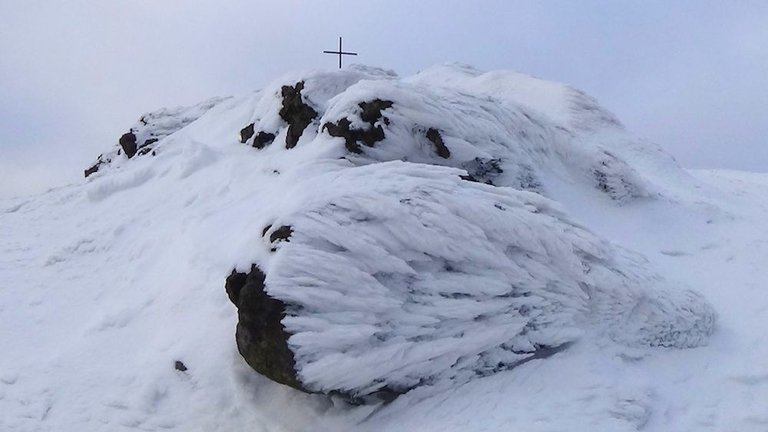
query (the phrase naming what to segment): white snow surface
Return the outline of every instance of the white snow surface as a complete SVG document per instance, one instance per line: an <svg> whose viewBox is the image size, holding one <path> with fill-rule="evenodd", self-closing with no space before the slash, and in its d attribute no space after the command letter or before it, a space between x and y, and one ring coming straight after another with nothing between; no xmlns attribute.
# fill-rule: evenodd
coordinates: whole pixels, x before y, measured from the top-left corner
<svg viewBox="0 0 768 432"><path fill-rule="evenodd" d="M253 94L170 112L155 152L130 159L118 155L84 182L32 197L0 200L0 431L202 430L207 431L433 431L569 430L610 431L762 431L768 429L768 342L760 324L766 319L768 176L733 172L686 172L654 145L635 138L591 98L569 87L510 72L481 73L463 65L433 67L407 79L371 68L292 74ZM232 268L246 270L254 262L267 272L267 292L291 305L285 321L301 378L315 389L346 389L363 394L385 385L417 387L388 404L351 406L333 396L307 395L260 377L239 357L234 340L236 314L222 287ZM321 125L345 117L364 129L358 104L378 98L394 102L383 111L385 139L357 155L346 152L343 139L330 137ZM285 149L285 124L279 117L281 86L306 81L302 98L320 114L293 149ZM248 124L278 135L274 143L260 150L238 143L238 131ZM479 171L491 159L503 170L485 178L497 186L461 180L462 168ZM289 242L270 245L261 230L286 224L295 230ZM451 156L439 158L423 132L438 129ZM544 359L527 357L537 345L553 346L567 342L566 348ZM183 361L188 371L174 370L175 361Z"/></svg>

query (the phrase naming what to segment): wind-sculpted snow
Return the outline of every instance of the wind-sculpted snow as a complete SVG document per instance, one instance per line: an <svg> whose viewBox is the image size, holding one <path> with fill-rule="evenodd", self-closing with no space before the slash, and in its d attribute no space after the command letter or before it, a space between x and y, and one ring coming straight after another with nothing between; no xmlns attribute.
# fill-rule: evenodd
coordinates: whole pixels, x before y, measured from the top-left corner
<svg viewBox="0 0 768 432"><path fill-rule="evenodd" d="M360 164L397 160L457 167L468 170L470 176L486 183L549 194L563 181L601 192L619 204L629 203L639 198L659 196L665 192L648 179L655 171L637 172L650 161L669 170L680 171L673 161L648 143L641 143L627 134L613 115L600 107L592 98L574 89L511 72L481 73L465 66L444 66L431 68L412 77L400 79L390 72L360 67L338 72L319 72L288 75L272 83L248 101L250 114L231 135L258 150L275 149L300 153L315 152L317 146ZM139 155L154 151L156 141L185 126L224 99L213 99L192 107L158 111L144 116L127 137ZM130 155L118 149L102 156L85 174L92 174L103 164L128 159ZM473 170L492 163L497 169L494 179L483 178L484 169ZM626 162L626 156L638 161L637 166ZM318 157L315 153L296 158Z"/></svg>
<svg viewBox="0 0 768 432"><path fill-rule="evenodd" d="M116 164L120 161L131 158L137 155L156 154L154 148L164 138L182 129L199 118L215 106L228 98L222 98L216 97L188 107L165 108L142 115L138 122L125 134L120 138L118 147L110 152L99 155L96 162L89 168L85 170L85 176L87 177L99 171L105 166Z"/></svg>
<svg viewBox="0 0 768 432"><path fill-rule="evenodd" d="M605 333L623 344L688 348L704 343L713 330L714 312L699 296L691 292L671 293L660 282L642 274L644 270L571 220L553 202L536 194L460 180L462 171L414 163L391 162L346 169L310 179L316 196L296 211L278 215L271 227L291 226L288 241L276 243L276 253L264 264L266 293L285 304L284 324L299 380L310 391L363 395L383 389L400 392L421 384L448 379L463 381L509 368L540 352L554 352L588 333Z"/></svg>
<svg viewBox="0 0 768 432"><path fill-rule="evenodd" d="M628 136L619 122L587 95L559 84L550 83L510 72L481 73L465 67L447 66L429 69L411 78L399 79L376 70L359 69L341 72L298 75L283 78L265 89L248 123L243 125L242 141L260 150L273 141L281 143L278 147L302 151L301 147L316 146L328 136L340 138L349 159L358 164L397 160L459 167L469 170L469 175L481 177L471 167L494 162L500 175L482 182L549 194L544 180L569 178L574 182L604 193L618 203L626 203L639 198L657 195L638 172L623 160L621 154L633 154L644 149ZM295 104L299 101L312 115L302 119L298 128L307 132L297 140L292 117L286 114L286 103Z"/></svg>
<svg viewBox="0 0 768 432"><path fill-rule="evenodd" d="M716 431L762 419L763 333L744 333L767 308L760 294L763 245L757 225L740 225L731 210L741 187L734 183L724 198L682 170L661 149L634 137L590 97L569 87L510 72L480 72L464 66L439 66L406 78L372 68L289 74L250 94L147 114L91 168L87 180L33 198L0 202L0 337L0 376L0 430L358 430L559 430L571 428L605 430L692 430L709 420ZM690 288L707 293L721 315L723 331L710 338L716 323L713 308ZM335 394L360 403L397 395L391 404L348 405ZM766 183L762 179L743 200L759 199ZM764 209L746 205L757 220L764 220ZM743 336L731 344L725 336L735 332Z"/></svg>

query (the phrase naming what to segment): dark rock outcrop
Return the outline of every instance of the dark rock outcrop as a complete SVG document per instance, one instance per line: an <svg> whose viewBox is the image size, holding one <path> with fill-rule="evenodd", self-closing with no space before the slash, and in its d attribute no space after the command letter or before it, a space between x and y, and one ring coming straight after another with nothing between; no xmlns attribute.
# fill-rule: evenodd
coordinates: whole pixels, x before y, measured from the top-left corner
<svg viewBox="0 0 768 432"><path fill-rule="evenodd" d="M269 296L265 291L265 274L253 264L249 273L232 272L226 281L225 288L230 299L238 309L238 323L236 333L236 340L239 352L249 365L256 371L274 381L303 391L307 391L298 380L296 376L294 356L287 343L289 336L281 322L285 315L285 303Z"/></svg>
<svg viewBox="0 0 768 432"><path fill-rule="evenodd" d="M432 142L435 147L437 155L441 157L447 159L450 155L450 151L445 145L443 141L442 137L440 133L437 129L433 128L429 128L426 133L427 139Z"/></svg>
<svg viewBox="0 0 768 432"><path fill-rule="evenodd" d="M303 101L301 93L304 87L304 82L300 81L294 86L283 86L281 90L282 99L282 106L279 112L280 117L289 125L286 136L286 149L294 148L307 126L318 116L317 112Z"/></svg>
<svg viewBox="0 0 768 432"><path fill-rule="evenodd" d="M351 128L351 121L347 118L343 118L334 123L328 122L323 125L323 130L328 132L332 137L341 137L345 139L345 146L349 152L359 154L363 152L358 142L361 142L372 148L377 142L382 141L385 137L384 128L380 125L375 125L376 122L383 119L384 124L389 124L389 119L383 117L382 110L392 107L393 102L379 99L358 104L361 110L360 119L369 124L366 129Z"/></svg>
<svg viewBox="0 0 768 432"><path fill-rule="evenodd" d="M97 160L92 166L85 170L84 171L84 175L86 178L91 175L97 172L102 164L107 164L112 161L110 160L105 158L103 154L101 154L97 159Z"/></svg>
<svg viewBox="0 0 768 432"><path fill-rule="evenodd" d="M240 142L245 144L253 137L252 147L259 149L261 149L265 147L273 142L276 136L275 134L263 131L256 133L255 128L255 124L251 123L240 131Z"/></svg>
<svg viewBox="0 0 768 432"><path fill-rule="evenodd" d="M259 131L254 138L252 146L257 149L261 149L265 147L273 142L276 136L275 134L262 131Z"/></svg>
<svg viewBox="0 0 768 432"><path fill-rule="evenodd" d="M130 131L120 136L119 143L126 155L130 159L135 155L137 151L137 138L135 134L131 131Z"/></svg>
<svg viewBox="0 0 768 432"><path fill-rule="evenodd" d="M252 123L240 130L240 142L242 143L246 143L248 139L250 139L254 134L254 123Z"/></svg>

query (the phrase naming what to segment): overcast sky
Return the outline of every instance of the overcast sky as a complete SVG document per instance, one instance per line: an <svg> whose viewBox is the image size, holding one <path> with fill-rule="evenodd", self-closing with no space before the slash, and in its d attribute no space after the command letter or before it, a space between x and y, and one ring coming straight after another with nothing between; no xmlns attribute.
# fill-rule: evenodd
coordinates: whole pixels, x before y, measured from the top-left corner
<svg viewBox="0 0 768 432"><path fill-rule="evenodd" d="M141 114L161 107L195 103L210 96L241 94L260 87L288 70L336 67L336 58L320 53L336 47L339 34L344 36L346 49L360 52L355 62L384 67L406 76L435 63L460 61L484 70L510 69L569 84L590 93L624 122L630 130L663 146L685 167L726 168L768 172L768 1L438 1L385 1L123 0L0 0L0 197L41 191L51 187L81 181L83 169L100 153L110 148Z"/></svg>

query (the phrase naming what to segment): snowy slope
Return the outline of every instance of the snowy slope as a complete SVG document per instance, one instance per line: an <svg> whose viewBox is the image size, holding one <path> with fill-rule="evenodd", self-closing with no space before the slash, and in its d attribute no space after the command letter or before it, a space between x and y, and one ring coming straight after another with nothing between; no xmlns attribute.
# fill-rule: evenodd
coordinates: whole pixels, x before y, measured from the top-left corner
<svg viewBox="0 0 768 432"><path fill-rule="evenodd" d="M768 424L765 338L759 328L768 308L762 285L765 281L767 179L758 175L709 172L686 173L656 147L632 137L589 97L567 87L508 72L483 74L465 67L436 67L404 80L374 69L293 74L250 96L215 101L190 122L170 121L151 152L128 159L116 154L85 182L34 197L0 201L0 430L510 430L764 430ZM262 265L275 295L291 301L291 286L314 258L341 258L339 246L371 257L333 265L343 271L302 276L347 282L352 274L396 273L396 257L427 253L440 263L446 258L501 266L461 269L472 282L452 281L429 261L424 261L422 288L459 290L483 279L482 295L493 296L495 282L524 274L503 268L494 254L516 238L522 251L537 244L542 252L515 264L529 270L531 283L546 278L571 287L548 299L553 308L576 304L543 327L548 344L573 343L549 358L533 358L513 368L468 380L440 365L410 375L442 376L384 405L350 406L338 399L307 395L257 376L238 355L233 333L238 318L222 287L231 269ZM354 389L380 378L381 370L358 367L372 361L311 368L313 355L359 334L294 341L298 363L319 386L350 378ZM281 88L305 81L300 100L317 113L291 149L286 149L290 129L280 117ZM456 336L454 326L474 320L476 304L454 303L410 310L411 317L448 314L452 317L432 329L431 340ZM333 135L326 124L345 126L362 133L382 126L384 137L370 145ZM291 241L274 246L261 236L265 226L294 225ZM575 244L599 257L593 273L570 265ZM448 231L412 242L427 231L407 217L441 215L431 225ZM377 99L394 102L371 121L361 103ZM472 243L473 230L518 229L510 233L496 232L484 242ZM478 302L483 312L505 317L503 302ZM720 315L717 331L708 339L713 317L705 301L685 288L701 293ZM285 322L293 331L318 323L295 316ZM469 341L496 344L490 325ZM349 312L357 293L348 290L335 302ZM403 314L384 311L369 318L403 322ZM253 148L258 131L274 134L271 143ZM385 280L382 308L399 285ZM410 195L414 205L386 201L396 194ZM239 143L242 128L254 124L254 136ZM461 343L452 346L478 354L488 350ZM548 289L531 284L531 293L542 296ZM375 228L364 223L373 216L383 219ZM403 238L392 241L399 220ZM586 294L576 280L596 287ZM699 346L691 350L653 346ZM445 158L437 141L451 151ZM461 179L465 169L475 182ZM534 268L549 256L554 262ZM370 311L370 301L355 316Z"/></svg>

